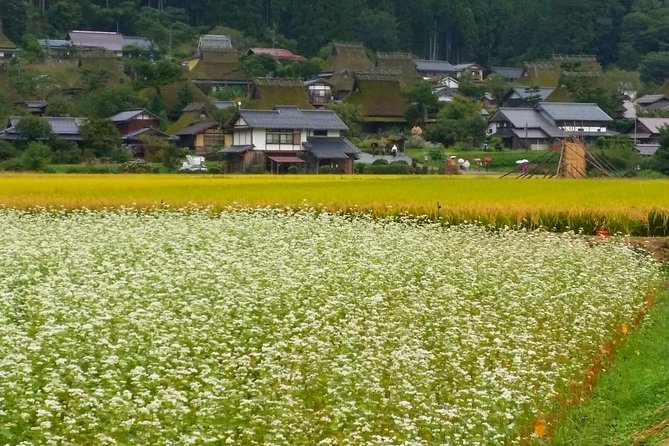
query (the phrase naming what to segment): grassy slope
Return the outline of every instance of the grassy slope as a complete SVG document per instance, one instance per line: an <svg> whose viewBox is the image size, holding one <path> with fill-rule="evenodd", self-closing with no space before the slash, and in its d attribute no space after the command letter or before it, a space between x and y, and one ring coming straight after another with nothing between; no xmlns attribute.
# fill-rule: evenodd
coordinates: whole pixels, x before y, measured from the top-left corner
<svg viewBox="0 0 669 446"><path fill-rule="evenodd" d="M574 409L568 417L560 424L551 444L555 446L669 445L669 291L665 290L658 297L658 301L648 317L639 328L632 332L617 352L613 365L601 375L591 399Z"/></svg>

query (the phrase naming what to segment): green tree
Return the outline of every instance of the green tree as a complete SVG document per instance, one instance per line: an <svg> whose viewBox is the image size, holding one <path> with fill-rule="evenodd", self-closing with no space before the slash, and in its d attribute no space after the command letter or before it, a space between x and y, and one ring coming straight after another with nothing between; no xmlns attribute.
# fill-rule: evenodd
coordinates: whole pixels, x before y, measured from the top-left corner
<svg viewBox="0 0 669 446"><path fill-rule="evenodd" d="M405 119L412 124L417 123L424 124L430 116L434 116L439 108L439 103L438 99L432 90L431 84L423 80L418 80L411 85L404 95L410 105L405 114Z"/></svg>
<svg viewBox="0 0 669 446"><path fill-rule="evenodd" d="M120 111L129 109L144 108L148 105L146 99L140 96L128 85L124 85L117 87L106 87L95 90L81 97L78 103L78 115L96 119L103 119L108 118Z"/></svg>
<svg viewBox="0 0 669 446"><path fill-rule="evenodd" d="M424 133L425 139L440 142L446 145L456 143L467 145L470 147L477 147L484 141L487 126L486 122L481 116L481 104L478 102L463 96L455 96L453 100L445 105L438 114L436 119L436 123L428 125Z"/></svg>
<svg viewBox="0 0 669 446"><path fill-rule="evenodd" d="M458 92L463 95L475 100L480 100L483 96L485 92L485 88L484 84L474 79L473 74L467 71L463 71L458 78L459 83L458 88Z"/></svg>
<svg viewBox="0 0 669 446"><path fill-rule="evenodd" d="M31 141L23 151L20 157L21 167L26 170L36 171L43 170L51 161L51 151L48 145L39 141Z"/></svg>
<svg viewBox="0 0 669 446"><path fill-rule="evenodd" d="M36 116L23 116L17 124L17 129L20 139L25 142L42 141L49 141L53 136L52 128L48 121Z"/></svg>
<svg viewBox="0 0 669 446"><path fill-rule="evenodd" d="M651 161L651 165L653 169L658 171L665 175L669 175L669 126L665 126L660 129L659 135L659 139L660 147L653 156Z"/></svg>
<svg viewBox="0 0 669 446"><path fill-rule="evenodd" d="M669 77L669 51L657 51L655 52L651 52L642 57L639 67L641 78L645 82L650 84L659 85L665 82Z"/></svg>
<svg viewBox="0 0 669 446"><path fill-rule="evenodd" d="M502 105L507 94L511 91L512 87L511 84L498 74L492 74L486 78L484 82L485 90L492 95L498 107L502 106Z"/></svg>
<svg viewBox="0 0 669 446"><path fill-rule="evenodd" d="M29 9L23 0L0 0L0 18L3 18L2 23L2 30L5 35L17 45L18 45L22 42L28 21L28 13ZM12 18L9 20L6 18Z"/></svg>
<svg viewBox="0 0 669 446"><path fill-rule="evenodd" d="M389 12L385 10L372 9L366 8L362 12L360 16L361 25L359 28L359 39L369 48L376 51L392 51L397 49L400 45L398 24L396 18Z"/></svg>
<svg viewBox="0 0 669 446"><path fill-rule="evenodd" d="M114 124L109 119L90 119L80 129L82 138L84 139L84 148L98 158L105 158L109 157L113 150L119 147L122 142L120 133Z"/></svg>
<svg viewBox="0 0 669 446"><path fill-rule="evenodd" d="M79 71L82 83L84 87L84 92L87 93L103 88L106 84L109 77L109 73L106 69L90 67L80 67Z"/></svg>
<svg viewBox="0 0 669 446"><path fill-rule="evenodd" d="M163 138L148 136L141 136L141 139L145 149L145 158L149 161L160 161L168 170L173 171L179 166L182 158L188 153L187 149L177 147L176 145Z"/></svg>
<svg viewBox="0 0 669 446"><path fill-rule="evenodd" d="M343 102L338 104L334 103L327 104L327 107L338 115L347 126L349 129L341 133L348 137L361 136L364 121L359 107L353 104Z"/></svg>
<svg viewBox="0 0 669 446"><path fill-rule="evenodd" d="M259 55L242 55L240 58L240 65L247 74L253 77L274 77L279 69L279 65L276 59L267 55L261 54Z"/></svg>

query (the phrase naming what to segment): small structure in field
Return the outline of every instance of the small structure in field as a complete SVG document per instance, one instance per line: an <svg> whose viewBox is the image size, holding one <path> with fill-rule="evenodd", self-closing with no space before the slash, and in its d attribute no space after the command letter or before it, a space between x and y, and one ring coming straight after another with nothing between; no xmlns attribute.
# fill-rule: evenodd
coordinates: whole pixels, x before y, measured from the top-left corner
<svg viewBox="0 0 669 446"><path fill-rule="evenodd" d="M558 165L557 176L564 178L585 178L587 175L586 166L587 168L587 152L584 144L580 141L576 139L563 141L560 154L560 160Z"/></svg>

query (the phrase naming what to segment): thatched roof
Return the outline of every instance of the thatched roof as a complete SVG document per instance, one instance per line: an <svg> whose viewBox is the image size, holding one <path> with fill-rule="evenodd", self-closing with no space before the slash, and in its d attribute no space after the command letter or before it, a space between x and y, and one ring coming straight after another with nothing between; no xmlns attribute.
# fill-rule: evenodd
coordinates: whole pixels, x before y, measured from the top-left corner
<svg viewBox="0 0 669 446"><path fill-rule="evenodd" d="M18 48L14 42L13 42L3 33L1 27L0 30L0 48L7 49L16 49Z"/></svg>
<svg viewBox="0 0 669 446"><path fill-rule="evenodd" d="M526 63L523 72L523 76L516 82L520 85L536 85L542 87L558 87L561 75L571 75L586 76L596 78L601 76L603 71L595 56L579 55L554 55L551 60Z"/></svg>
<svg viewBox="0 0 669 446"><path fill-rule="evenodd" d="M401 83L405 85L410 84L419 78L415 65L412 58L412 55L408 53L377 53L377 67L380 68L399 72L399 78Z"/></svg>
<svg viewBox="0 0 669 446"><path fill-rule="evenodd" d="M374 63L368 57L363 45L359 43L350 43L334 42L330 56L324 63L322 67L324 71L360 70L374 67Z"/></svg>
<svg viewBox="0 0 669 446"><path fill-rule="evenodd" d="M158 88L150 87L142 90L142 95L151 101L157 93L161 95L164 105L167 110L175 110L179 104L179 94L184 88L188 88L193 97L192 102L202 102L211 104L209 98L196 86L190 81L178 81ZM212 104L211 109L215 108Z"/></svg>
<svg viewBox="0 0 669 446"><path fill-rule="evenodd" d="M292 105L297 106L301 109L311 109L313 108L309 101L306 89L302 81L298 79L259 78L254 80L252 99L249 105L249 109L271 109L279 105Z"/></svg>
<svg viewBox="0 0 669 446"><path fill-rule="evenodd" d="M188 72L188 78L195 80L199 80L222 81L226 80L237 81L244 81L248 80L248 76L241 68L239 62L239 56L237 52L233 50L227 51L203 51L199 61L192 70Z"/></svg>
<svg viewBox="0 0 669 446"><path fill-rule="evenodd" d="M378 121L403 121L405 113L409 105L406 99L401 92L399 77L398 74L373 72L356 73L355 80L355 90L345 101L359 106L363 116L367 122Z"/></svg>

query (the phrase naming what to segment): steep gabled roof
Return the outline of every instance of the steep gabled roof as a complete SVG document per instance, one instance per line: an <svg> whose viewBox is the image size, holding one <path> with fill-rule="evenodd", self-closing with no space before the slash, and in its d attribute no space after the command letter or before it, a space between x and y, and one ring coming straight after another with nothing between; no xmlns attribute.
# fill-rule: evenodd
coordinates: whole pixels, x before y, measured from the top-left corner
<svg viewBox="0 0 669 446"><path fill-rule="evenodd" d="M15 43L10 40L3 32L1 28L0 29L0 48L5 49L15 50L18 48Z"/></svg>
<svg viewBox="0 0 669 446"><path fill-rule="evenodd" d="M374 63L368 57L363 45L359 43L352 43L334 42L330 56L324 63L322 68L326 71L355 70L359 70L374 67Z"/></svg>
<svg viewBox="0 0 669 446"><path fill-rule="evenodd" d="M542 111L551 118L556 121L579 121L608 122L613 121L611 117L606 114L596 103L572 103L544 102L538 105L537 110Z"/></svg>
<svg viewBox="0 0 669 446"><path fill-rule="evenodd" d="M219 122L213 121L208 121L203 121L194 123L184 128L176 133L177 136L191 136L196 135L204 131L213 127L220 126Z"/></svg>
<svg viewBox="0 0 669 446"><path fill-rule="evenodd" d="M502 122L507 121L511 123L512 128L521 129L529 129L539 129L549 137L564 137L565 133L551 122L534 109L526 108L500 107L490 120L490 122Z"/></svg>
<svg viewBox="0 0 669 446"><path fill-rule="evenodd" d="M252 128L291 129L343 130L349 129L333 110L319 110L303 111L296 107L290 106L278 106L273 110L253 110L243 109L239 111L239 116Z"/></svg>
<svg viewBox="0 0 669 446"><path fill-rule="evenodd" d="M235 50L222 50L214 52L205 52L201 55L200 60L191 71L188 72L188 78L195 80L203 80L216 81L235 80L244 81L248 80L248 76L241 68L239 62L239 56Z"/></svg>
<svg viewBox="0 0 669 446"><path fill-rule="evenodd" d="M161 120L158 116L149 111L145 109L134 109L132 110L125 110L117 113L110 118L111 121L115 123L125 122L135 118L136 117L143 114L147 114L151 116L157 120Z"/></svg>
<svg viewBox="0 0 669 446"><path fill-rule="evenodd" d="M514 94L518 95L520 99L524 100L530 98L533 94L537 94L541 98L540 100L542 101L552 94L555 89L554 87L541 87L535 92L531 91L528 87L512 87L512 92L508 95Z"/></svg>
<svg viewBox="0 0 669 446"><path fill-rule="evenodd" d="M664 127L669 125L669 118L649 118L641 117L636 120L651 132L656 135L659 134L660 130Z"/></svg>
<svg viewBox="0 0 669 446"><path fill-rule="evenodd" d="M363 116L368 121L383 119L388 120L403 121L405 113L409 105L406 99L402 94L398 75L387 72L383 73L371 71L360 72L355 74L355 87L354 91L345 101L359 106Z"/></svg>
<svg viewBox="0 0 669 446"><path fill-rule="evenodd" d="M255 109L271 109L276 106L281 105L293 105L305 109L312 109L313 107L309 102L308 94L302 81L298 79L258 78L254 80L254 88L252 98L249 107Z"/></svg>
<svg viewBox="0 0 669 446"><path fill-rule="evenodd" d="M197 52L199 56L204 52L215 51L227 51L233 49L232 42L229 36L223 35L202 35L199 40Z"/></svg>
<svg viewBox="0 0 669 446"><path fill-rule="evenodd" d="M656 94L652 95L645 95L640 97L636 99L635 103L636 103L643 106L647 106L664 99L669 99L668 97L663 94Z"/></svg>
<svg viewBox="0 0 669 446"><path fill-rule="evenodd" d="M380 68L395 71L399 73L399 78L401 83L407 85L419 78L416 68L413 62L412 55L408 53L377 53L377 67Z"/></svg>

